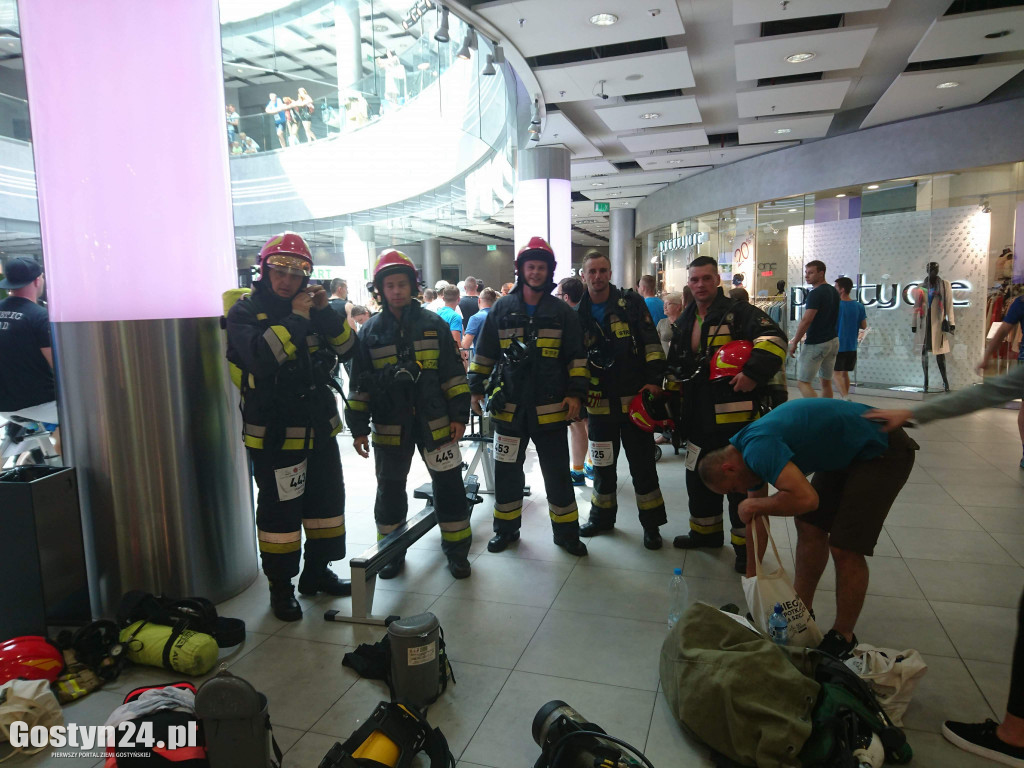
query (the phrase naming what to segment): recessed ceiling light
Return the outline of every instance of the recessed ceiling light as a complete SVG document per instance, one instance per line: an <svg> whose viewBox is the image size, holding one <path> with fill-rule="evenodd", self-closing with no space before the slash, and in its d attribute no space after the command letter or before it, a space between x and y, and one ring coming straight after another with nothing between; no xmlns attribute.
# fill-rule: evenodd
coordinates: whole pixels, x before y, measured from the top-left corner
<svg viewBox="0 0 1024 768"><path fill-rule="evenodd" d="M643 74L632 74L626 76L625 79L627 81L632 81L630 82L637 81L643 79Z"/></svg>
<svg viewBox="0 0 1024 768"><path fill-rule="evenodd" d="M983 36L987 39L996 39L1004 37L1012 34L1012 30L1002 30L990 33Z"/></svg>
<svg viewBox="0 0 1024 768"><path fill-rule="evenodd" d="M961 84L957 81L948 81L939 84L935 87L938 89L945 89L958 87Z"/></svg>
<svg viewBox="0 0 1024 768"><path fill-rule="evenodd" d="M604 183L597 182L593 182L592 181L591 186L598 187L604 186Z"/></svg>
<svg viewBox="0 0 1024 768"><path fill-rule="evenodd" d="M846 194L844 193L840 193L836 195L836 198L845 198L846 196Z"/></svg>
<svg viewBox="0 0 1024 768"><path fill-rule="evenodd" d="M785 61L794 64L806 62L814 58L816 54L812 52L798 52L785 57Z"/></svg>
<svg viewBox="0 0 1024 768"><path fill-rule="evenodd" d="M683 160L675 159L673 160L669 160L668 163L671 164L681 164Z"/></svg>
<svg viewBox="0 0 1024 768"><path fill-rule="evenodd" d="M795 208L791 208L787 210L789 211L787 212L792 213L797 212L797 209Z"/></svg>
<svg viewBox="0 0 1024 768"><path fill-rule="evenodd" d="M590 23L599 26L609 26L615 24L618 20L618 16L611 13L597 13L589 18Z"/></svg>
<svg viewBox="0 0 1024 768"><path fill-rule="evenodd" d="M426 70L430 68L431 64L428 62L421 62L421 63L417 65L417 69L420 70Z"/></svg>
<svg viewBox="0 0 1024 768"><path fill-rule="evenodd" d="M789 128L780 128L773 131L777 134L786 134L791 133L791 129Z"/></svg>
<svg viewBox="0 0 1024 768"><path fill-rule="evenodd" d="M661 118L661 114L656 112L648 112L640 115L641 119L650 120Z"/></svg>
<svg viewBox="0 0 1024 768"><path fill-rule="evenodd" d="M873 185L868 185L867 188L869 190L874 190L879 188L879 185L875 184L871 184Z"/></svg>
<svg viewBox="0 0 1024 768"><path fill-rule="evenodd" d="M379 33L383 33L388 31L388 26L384 24L373 24L373 30Z"/></svg>

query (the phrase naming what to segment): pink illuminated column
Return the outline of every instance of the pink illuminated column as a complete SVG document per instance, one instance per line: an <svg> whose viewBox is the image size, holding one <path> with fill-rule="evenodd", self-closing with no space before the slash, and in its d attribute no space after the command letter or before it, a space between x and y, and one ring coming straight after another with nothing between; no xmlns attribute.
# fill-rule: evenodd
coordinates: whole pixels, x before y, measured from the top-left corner
<svg viewBox="0 0 1024 768"><path fill-rule="evenodd" d="M250 492L236 409L237 395L228 392L219 322L222 291L235 286L235 262L217 0L139 2L135 0L30 0L19 6L50 313L54 328L65 461L77 467L94 613L109 612L122 592L134 588L222 600L244 588L256 575Z"/></svg>
<svg viewBox="0 0 1024 768"><path fill-rule="evenodd" d="M555 283L571 274L571 205L570 152L563 147L536 147L519 152L518 183L514 200L514 239L516 253L534 236L543 236L553 248L557 264L554 277Z"/></svg>

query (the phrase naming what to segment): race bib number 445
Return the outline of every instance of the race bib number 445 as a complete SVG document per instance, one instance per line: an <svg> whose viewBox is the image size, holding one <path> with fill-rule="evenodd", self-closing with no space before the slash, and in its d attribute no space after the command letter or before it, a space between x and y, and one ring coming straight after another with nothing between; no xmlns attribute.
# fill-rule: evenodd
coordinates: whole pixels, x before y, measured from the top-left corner
<svg viewBox="0 0 1024 768"><path fill-rule="evenodd" d="M424 453L425 462L430 470L441 472L453 469L457 467L461 467L462 461L460 448L458 443L454 441L443 445L433 451L429 451Z"/></svg>
<svg viewBox="0 0 1024 768"><path fill-rule="evenodd" d="M521 437L514 437L495 433L494 437L493 450L495 461L510 463L515 463L517 460L521 441Z"/></svg>
<svg viewBox="0 0 1024 768"><path fill-rule="evenodd" d="M303 495L305 488L307 469L307 459L298 464L275 470L275 477L280 501L285 501L297 498Z"/></svg>

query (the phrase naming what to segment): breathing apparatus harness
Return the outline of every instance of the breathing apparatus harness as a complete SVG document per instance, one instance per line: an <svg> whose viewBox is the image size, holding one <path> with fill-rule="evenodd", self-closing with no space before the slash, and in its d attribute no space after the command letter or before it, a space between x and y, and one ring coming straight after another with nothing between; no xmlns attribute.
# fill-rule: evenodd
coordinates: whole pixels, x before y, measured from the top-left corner
<svg viewBox="0 0 1024 768"><path fill-rule="evenodd" d="M418 752L425 752L430 759L430 768L454 768L455 760L440 729L431 727L423 713L413 706L397 702L391 703L382 701L356 731L343 743L335 743L319 764L319 768L409 768Z"/></svg>
<svg viewBox="0 0 1024 768"><path fill-rule="evenodd" d="M524 329L522 336L512 336L507 346L503 347L500 356L485 385L485 409L492 413L503 410L513 389L510 377L513 370L529 370L536 355L538 333L531 316L525 313L516 311L508 316L513 325Z"/></svg>

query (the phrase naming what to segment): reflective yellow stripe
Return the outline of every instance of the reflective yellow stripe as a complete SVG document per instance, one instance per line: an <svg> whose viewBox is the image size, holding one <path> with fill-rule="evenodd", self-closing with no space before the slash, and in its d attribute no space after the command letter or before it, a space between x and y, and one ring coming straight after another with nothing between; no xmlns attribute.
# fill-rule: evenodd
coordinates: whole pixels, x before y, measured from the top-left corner
<svg viewBox="0 0 1024 768"><path fill-rule="evenodd" d="M233 363L229 363L229 372L231 380L236 387L236 388L241 389L242 372L240 368Z"/></svg>
<svg viewBox="0 0 1024 768"><path fill-rule="evenodd" d="M499 341L500 347L504 349L510 347L511 341L511 339L500 339Z"/></svg>
<svg viewBox="0 0 1024 768"><path fill-rule="evenodd" d="M422 370L438 370L438 360L434 359L426 359L421 361L417 361Z"/></svg>
<svg viewBox="0 0 1024 768"><path fill-rule="evenodd" d="M753 412L747 411L746 412L726 413L722 413L716 414L716 424L737 423L748 422L754 420L755 416Z"/></svg>
<svg viewBox="0 0 1024 768"><path fill-rule="evenodd" d="M671 380L665 381L665 389L669 391L681 391L682 387L682 382Z"/></svg>
<svg viewBox="0 0 1024 768"><path fill-rule="evenodd" d="M754 349L761 349L772 353L781 358L785 363L786 357L786 351L775 343L770 341L762 341L754 343Z"/></svg>
<svg viewBox="0 0 1024 768"><path fill-rule="evenodd" d="M648 494L644 494L636 496L637 505L639 510L648 510L656 508L660 506L664 506L664 500L659 489Z"/></svg>
<svg viewBox="0 0 1024 768"><path fill-rule="evenodd" d="M371 440L374 444L395 446L400 445L401 439L400 435L382 435L375 432L371 434Z"/></svg>
<svg viewBox="0 0 1024 768"><path fill-rule="evenodd" d="M603 400L604 405L591 406L589 405L585 407L589 415L610 415L610 408L606 400Z"/></svg>
<svg viewBox="0 0 1024 768"><path fill-rule="evenodd" d="M272 326L264 332L262 336L274 355L278 363L282 363L295 351L295 347L287 330L282 326Z"/></svg>
<svg viewBox="0 0 1024 768"><path fill-rule="evenodd" d="M471 537L472 533L471 528L468 526L464 528L456 531L451 531L443 530L441 531L442 539L446 541L460 541Z"/></svg>
<svg viewBox="0 0 1024 768"><path fill-rule="evenodd" d="M468 384L461 384L450 388L450 389L445 392L447 398L451 399L462 394L469 394L469 388Z"/></svg>
<svg viewBox="0 0 1024 768"><path fill-rule="evenodd" d="M301 544L299 541L284 543L274 543L259 541L259 551L270 554L285 554L299 551Z"/></svg>
<svg viewBox="0 0 1024 768"><path fill-rule="evenodd" d="M423 360L437 360L439 357L439 350L435 349L433 350L419 350L415 352L415 356L418 361Z"/></svg>
<svg viewBox="0 0 1024 768"><path fill-rule="evenodd" d="M539 348L559 348L561 344L561 339L555 338L538 338L535 345Z"/></svg>
<svg viewBox="0 0 1024 768"><path fill-rule="evenodd" d="M552 522L557 523L566 523L573 522L578 520L578 510L574 509L566 514L558 514L549 509L549 515Z"/></svg>
<svg viewBox="0 0 1024 768"><path fill-rule="evenodd" d="M514 412L497 412L495 413L491 413L491 418L496 419L500 421L507 422L511 422L514 416Z"/></svg>
<svg viewBox="0 0 1024 768"><path fill-rule="evenodd" d="M589 377L589 370L584 367L578 367L574 368L569 368L569 377Z"/></svg>
<svg viewBox="0 0 1024 768"><path fill-rule="evenodd" d="M723 528L721 520L717 523L709 525L702 525L695 523L691 518L690 525L690 529L695 532L705 534L709 534L722 532Z"/></svg>
<svg viewBox="0 0 1024 768"><path fill-rule="evenodd" d="M307 539L324 539L337 538L345 535L345 525L335 526L336 527L326 528L306 529L306 533Z"/></svg>
<svg viewBox="0 0 1024 768"><path fill-rule="evenodd" d="M592 492L591 501L591 505L603 508L617 508L617 503L615 494L601 494L596 492Z"/></svg>
<svg viewBox="0 0 1024 768"><path fill-rule="evenodd" d="M446 426L441 428L432 430L431 435L435 440L442 439L450 435L450 426Z"/></svg>
<svg viewBox="0 0 1024 768"><path fill-rule="evenodd" d="M397 354L372 360L373 367L379 369L391 364L397 364L398 360Z"/></svg>
<svg viewBox="0 0 1024 768"><path fill-rule="evenodd" d="M469 366L468 372L476 374L489 375L493 369L493 365L486 365L478 362L479 358L477 358Z"/></svg>
<svg viewBox="0 0 1024 768"><path fill-rule="evenodd" d="M510 511L501 511L495 508L493 512L493 516L498 519L505 520L514 520L521 517L522 509L521 505Z"/></svg>
<svg viewBox="0 0 1024 768"><path fill-rule="evenodd" d="M735 546L746 546L746 541L745 537L739 536L734 533L731 533L731 543Z"/></svg>
<svg viewBox="0 0 1024 768"><path fill-rule="evenodd" d="M723 335L709 336L707 343L708 347L717 346L722 346L733 341L731 335L725 334Z"/></svg>
<svg viewBox="0 0 1024 768"><path fill-rule="evenodd" d="M351 396L348 402L348 407L350 410L357 411L368 412L370 406L368 402L364 402L357 400L351 399Z"/></svg>
<svg viewBox="0 0 1024 768"><path fill-rule="evenodd" d="M538 424L547 424L565 421L567 416L566 412L540 415L537 416Z"/></svg>

